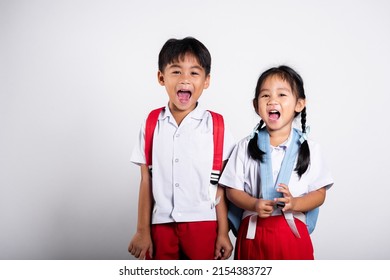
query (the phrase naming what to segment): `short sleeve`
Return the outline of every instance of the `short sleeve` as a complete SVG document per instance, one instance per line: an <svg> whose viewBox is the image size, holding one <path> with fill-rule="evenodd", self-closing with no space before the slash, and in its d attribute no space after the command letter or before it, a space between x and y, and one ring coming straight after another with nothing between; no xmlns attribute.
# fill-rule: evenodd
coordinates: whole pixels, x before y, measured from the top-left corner
<svg viewBox="0 0 390 280"><path fill-rule="evenodd" d="M131 162L136 164L138 165L145 164L146 162L144 148L145 150L145 128L146 118L145 120L142 124L140 129L138 135L135 145L133 148L132 153L130 159Z"/></svg>
<svg viewBox="0 0 390 280"><path fill-rule="evenodd" d="M241 141L234 148L229 158L220 178L219 183L225 186L245 191L244 190L245 184L245 154L246 149L243 146Z"/></svg>
<svg viewBox="0 0 390 280"><path fill-rule="evenodd" d="M311 155L310 159L311 161L309 168L309 191L316 190L325 186L327 190L333 185L334 181L331 172L326 159L322 151L321 146L317 143L309 142Z"/></svg>

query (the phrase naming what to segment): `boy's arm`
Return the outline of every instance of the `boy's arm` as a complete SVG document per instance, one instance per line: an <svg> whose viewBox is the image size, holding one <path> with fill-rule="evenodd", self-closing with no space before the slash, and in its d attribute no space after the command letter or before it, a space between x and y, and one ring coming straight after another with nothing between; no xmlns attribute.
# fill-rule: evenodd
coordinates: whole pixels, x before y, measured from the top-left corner
<svg viewBox="0 0 390 280"><path fill-rule="evenodd" d="M153 246L151 236L151 216L153 204L152 185L149 170L147 165L143 164L141 167L141 178L139 194L138 209L138 215L137 230L130 243L128 249L129 252L137 258L144 259L147 252L152 259L153 253Z"/></svg>

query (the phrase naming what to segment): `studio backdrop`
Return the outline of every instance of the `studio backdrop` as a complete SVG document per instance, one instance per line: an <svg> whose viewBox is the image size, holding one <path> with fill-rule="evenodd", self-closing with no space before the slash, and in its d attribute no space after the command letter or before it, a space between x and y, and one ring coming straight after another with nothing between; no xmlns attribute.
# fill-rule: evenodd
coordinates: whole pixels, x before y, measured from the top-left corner
<svg viewBox="0 0 390 280"><path fill-rule="evenodd" d="M297 70L304 79L307 98L307 122L311 129L310 137L321 144L333 173L335 184L328 192L312 237L317 259L390 259L390 225L388 165L390 154L388 146L389 128L390 2L361 0L301 1L223 0L201 1L131 1L127 0L99 1L0 0L0 259L133 259L127 251L127 246L136 229L140 169L129 161L140 126L149 111L167 104L166 90L157 83L157 54L167 39L193 36L205 44L212 54L211 83L200 99L203 107L223 114L227 125L237 141L249 134L259 120L251 104L257 79L261 72L272 66L286 64Z"/></svg>

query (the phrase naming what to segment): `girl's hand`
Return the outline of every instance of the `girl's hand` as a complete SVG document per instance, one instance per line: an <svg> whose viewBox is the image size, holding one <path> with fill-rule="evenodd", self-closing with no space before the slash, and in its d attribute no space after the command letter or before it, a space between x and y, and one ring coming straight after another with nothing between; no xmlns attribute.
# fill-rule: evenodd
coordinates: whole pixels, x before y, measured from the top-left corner
<svg viewBox="0 0 390 280"><path fill-rule="evenodd" d="M256 211L261 218L265 218L270 217L274 209L275 202L271 200L257 199L255 207Z"/></svg>
<svg viewBox="0 0 390 280"><path fill-rule="evenodd" d="M276 198L274 199L275 203L282 202L284 203L284 208L283 206L282 211L284 211L293 210L294 208L295 203L295 199L291 194L287 185L281 183L280 185L279 183L279 189L278 187L277 191L283 194L283 198Z"/></svg>

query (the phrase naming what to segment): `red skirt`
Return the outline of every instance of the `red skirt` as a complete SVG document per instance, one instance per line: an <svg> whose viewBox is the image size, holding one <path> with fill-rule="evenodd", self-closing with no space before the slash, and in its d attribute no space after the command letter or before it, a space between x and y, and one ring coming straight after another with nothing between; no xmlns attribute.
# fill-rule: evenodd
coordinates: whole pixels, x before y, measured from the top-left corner
<svg viewBox="0 0 390 280"><path fill-rule="evenodd" d="M313 260L314 256L313 247L310 236L308 232L306 224L299 220L295 219L296 226L300 234L300 238L295 237L283 215L262 218L258 217L255 239L246 239L249 220L250 217L246 217L241 223L237 237L235 249L235 259L240 260Z"/></svg>

